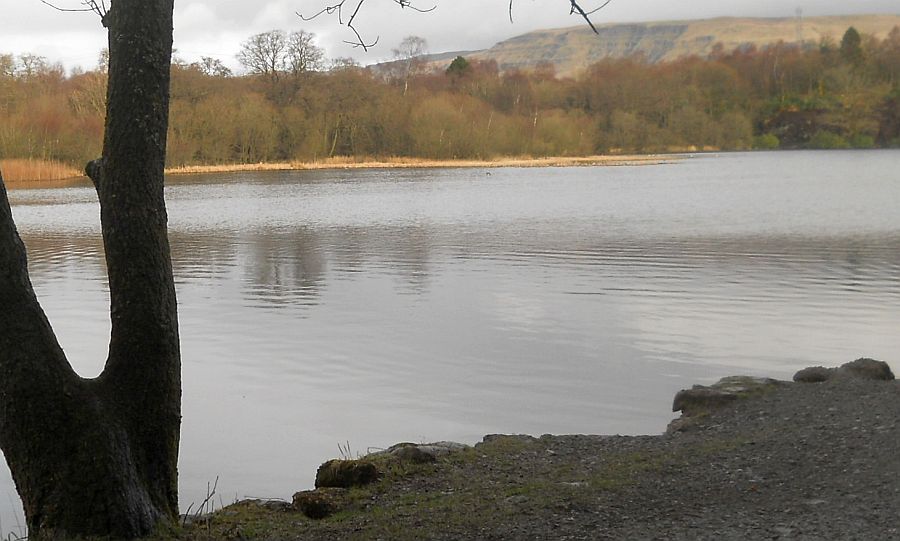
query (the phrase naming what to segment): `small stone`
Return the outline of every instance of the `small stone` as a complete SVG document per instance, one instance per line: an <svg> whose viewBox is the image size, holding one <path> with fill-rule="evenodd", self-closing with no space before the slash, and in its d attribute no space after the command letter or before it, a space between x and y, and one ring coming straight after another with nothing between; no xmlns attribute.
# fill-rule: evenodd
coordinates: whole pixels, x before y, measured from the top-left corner
<svg viewBox="0 0 900 541"><path fill-rule="evenodd" d="M259 502L260 507L261 507L271 511L281 512L290 509L291 504L285 501L281 500L263 500Z"/></svg>
<svg viewBox="0 0 900 541"><path fill-rule="evenodd" d="M832 369L820 366L811 366L803 369L794 374L793 381L800 383L817 383L829 380L834 374L834 369Z"/></svg>
<svg viewBox="0 0 900 541"><path fill-rule="evenodd" d="M325 518L335 513L345 506L346 502L346 489L338 488L319 488L315 490L298 492L293 495L292 504L293 508L301 512L306 516L317 520Z"/></svg>
<svg viewBox="0 0 900 541"><path fill-rule="evenodd" d="M861 358L845 364L837 369L837 373L840 375L872 380L891 381L895 379L895 377L887 363L869 358Z"/></svg>
<svg viewBox="0 0 900 541"><path fill-rule="evenodd" d="M378 470L374 464L365 460L339 460L335 459L324 463L318 469L315 482L315 488L328 487L347 488L366 485L378 479Z"/></svg>
<svg viewBox="0 0 900 541"><path fill-rule="evenodd" d="M524 495L516 495L508 497L505 501L509 504L516 505L520 505L528 503L528 497Z"/></svg>

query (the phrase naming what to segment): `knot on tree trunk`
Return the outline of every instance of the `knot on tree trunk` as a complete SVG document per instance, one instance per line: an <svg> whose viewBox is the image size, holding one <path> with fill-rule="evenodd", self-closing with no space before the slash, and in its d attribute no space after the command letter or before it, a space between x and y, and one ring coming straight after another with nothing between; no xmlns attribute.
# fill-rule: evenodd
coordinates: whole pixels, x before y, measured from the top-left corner
<svg viewBox="0 0 900 541"><path fill-rule="evenodd" d="M101 157L88 162L85 167L85 174L90 178L99 194L103 174L104 164L104 158Z"/></svg>
<svg viewBox="0 0 900 541"><path fill-rule="evenodd" d="M101 12L101 23L104 28L110 28L113 22L112 17L112 9L110 8L105 11L106 12Z"/></svg>

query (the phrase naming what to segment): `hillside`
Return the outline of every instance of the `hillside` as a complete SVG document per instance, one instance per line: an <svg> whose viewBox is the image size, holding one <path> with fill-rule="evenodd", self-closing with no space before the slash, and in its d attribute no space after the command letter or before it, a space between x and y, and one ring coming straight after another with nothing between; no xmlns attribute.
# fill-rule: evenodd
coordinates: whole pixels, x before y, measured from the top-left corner
<svg viewBox="0 0 900 541"><path fill-rule="evenodd" d="M585 26L531 32L501 42L489 49L468 54L467 59L495 60L502 70L532 68L541 63L553 63L559 75L571 76L591 64L608 57L618 58L641 54L652 62L667 61L690 55L708 56L717 43L721 43L727 52L739 47L754 45L761 48L779 41L818 44L822 38L830 37L838 41L850 25L864 34L870 34L882 39L895 27L900 26L900 15L856 15L850 16L811 17L799 20L795 18L721 18L701 20L598 25L599 35L595 35ZM432 65L436 68L445 68L447 63L443 58Z"/></svg>

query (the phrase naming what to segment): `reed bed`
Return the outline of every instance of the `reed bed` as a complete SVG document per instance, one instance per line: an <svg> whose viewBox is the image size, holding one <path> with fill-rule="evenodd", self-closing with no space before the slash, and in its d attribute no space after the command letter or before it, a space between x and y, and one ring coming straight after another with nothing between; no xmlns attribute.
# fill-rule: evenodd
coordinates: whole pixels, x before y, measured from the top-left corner
<svg viewBox="0 0 900 541"><path fill-rule="evenodd" d="M167 174L181 174L220 173L243 171L269 171L378 168L432 168L477 167L493 168L498 167L530 167L638 164L659 163L672 160L673 156L647 155L610 155L604 156L570 157L508 157L486 160L437 160L400 157L392 157L379 159L369 158L339 157L310 162L297 162L203 165L175 167L167 169Z"/></svg>
<svg viewBox="0 0 900 541"><path fill-rule="evenodd" d="M12 183L55 181L76 178L84 176L83 172L73 166L57 161L28 158L26 159L6 159L0 160L0 168L4 181Z"/></svg>
<svg viewBox="0 0 900 541"><path fill-rule="evenodd" d="M292 162L270 163L195 165L167 168L166 173L171 175L238 172L245 171L281 171L298 170L418 168L486 168L509 167L560 167L573 166L650 164L671 161L674 156L650 155L605 155L581 157L507 157L485 160L438 160L401 157L376 158L338 157L309 162ZM85 174L75 167L58 161L34 159L0 159L0 168L4 181L10 184L20 184L41 183L82 178Z"/></svg>

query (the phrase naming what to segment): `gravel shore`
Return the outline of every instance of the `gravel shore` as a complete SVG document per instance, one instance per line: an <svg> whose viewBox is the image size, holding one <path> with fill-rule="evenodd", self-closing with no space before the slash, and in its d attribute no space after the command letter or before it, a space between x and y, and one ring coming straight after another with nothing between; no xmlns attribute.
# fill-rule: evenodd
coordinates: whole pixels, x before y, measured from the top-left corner
<svg viewBox="0 0 900 541"><path fill-rule="evenodd" d="M324 520L310 520L288 507L246 502L228 508L183 533L185 538L280 539L666 539L803 539L900 539L900 385L896 382L839 377L818 383L779 382L719 407L695 414L665 435L633 437L609 436L489 436L475 448L452 454L433 463L396 470L376 485L347 491L348 508Z"/></svg>

